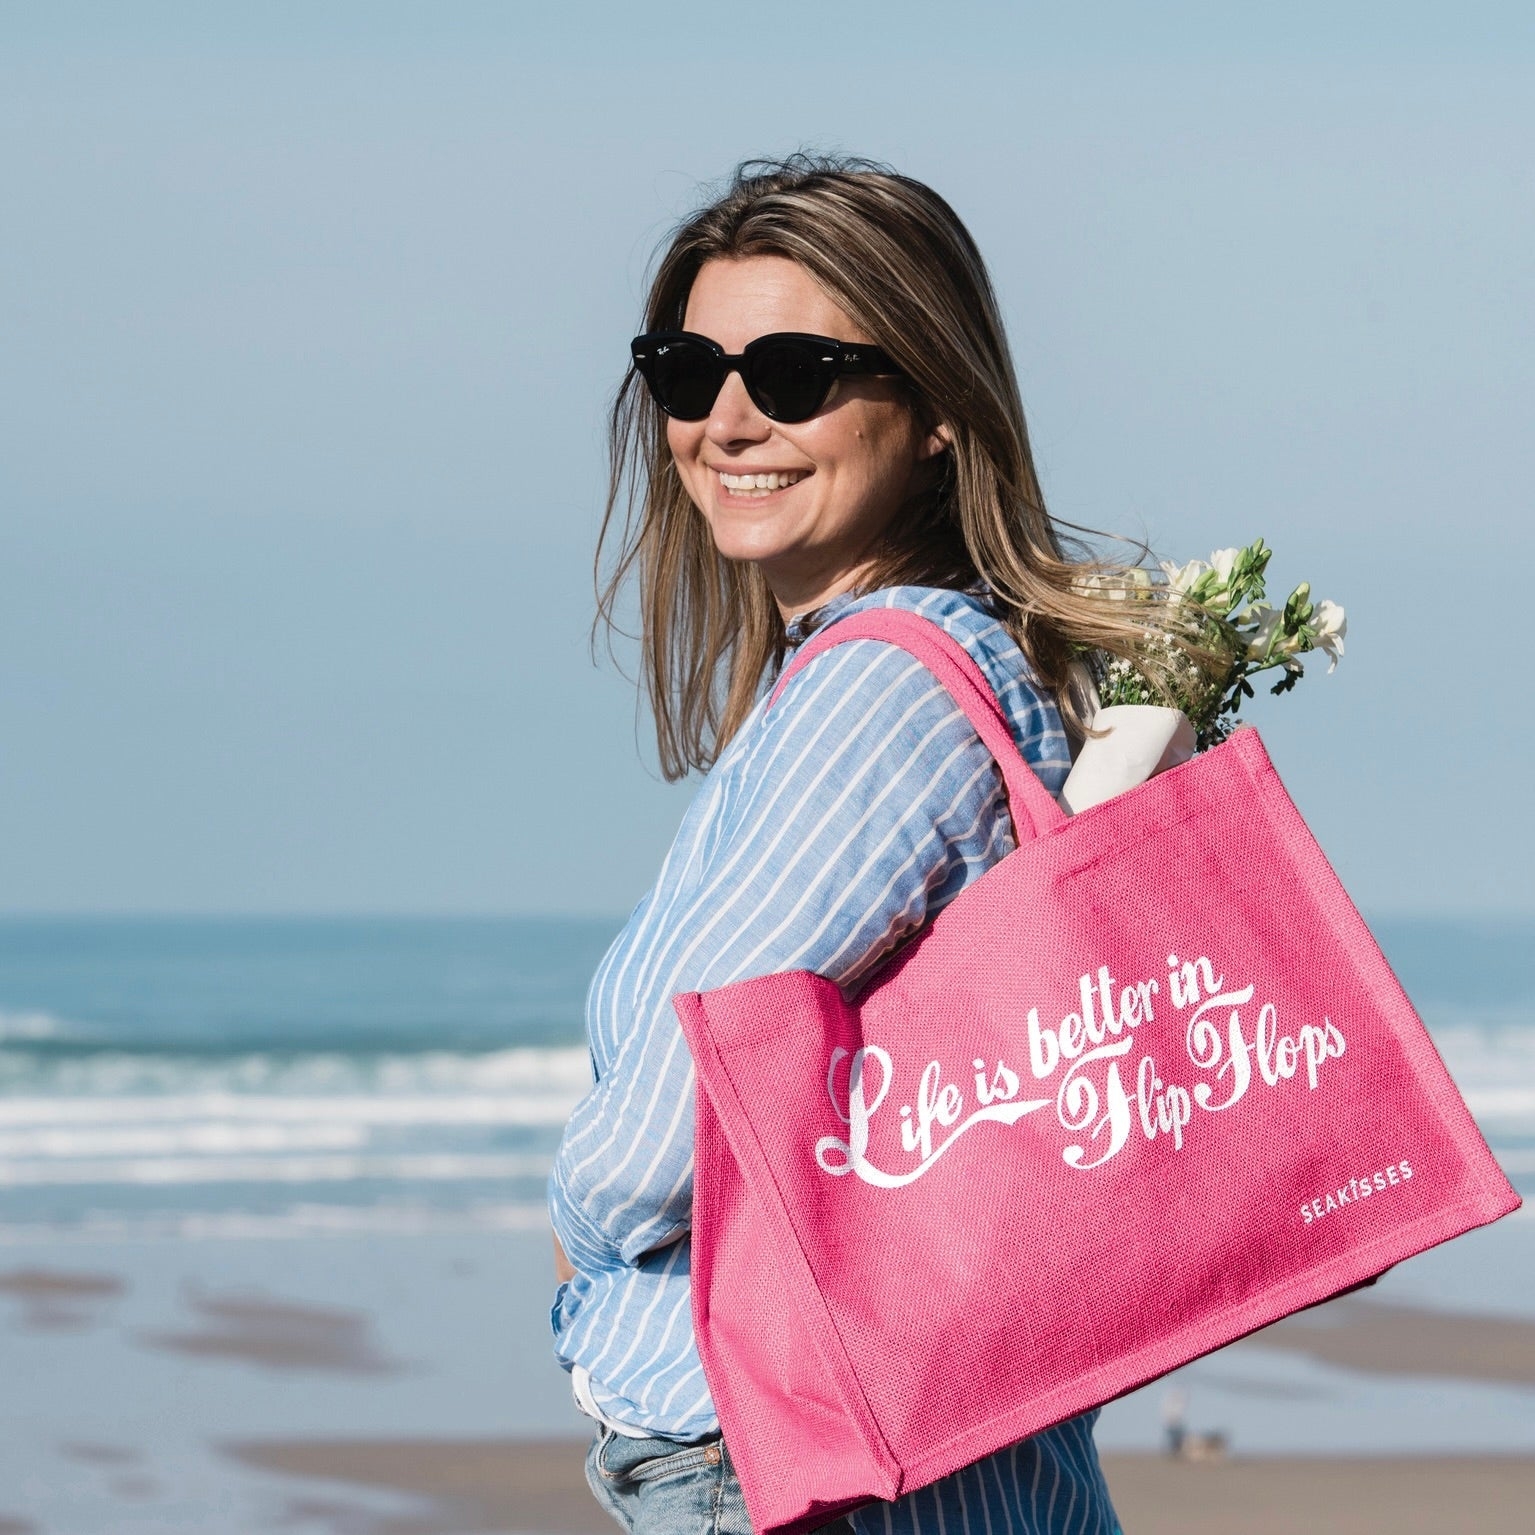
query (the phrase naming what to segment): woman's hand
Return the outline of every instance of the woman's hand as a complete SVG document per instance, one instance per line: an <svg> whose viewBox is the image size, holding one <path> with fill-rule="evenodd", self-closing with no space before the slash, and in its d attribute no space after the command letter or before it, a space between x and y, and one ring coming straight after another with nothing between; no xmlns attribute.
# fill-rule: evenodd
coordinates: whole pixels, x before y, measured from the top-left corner
<svg viewBox="0 0 1535 1535"><path fill-rule="evenodd" d="M553 1235L554 1265L557 1282L563 1284L574 1278L577 1272L567 1257L557 1235Z"/></svg>

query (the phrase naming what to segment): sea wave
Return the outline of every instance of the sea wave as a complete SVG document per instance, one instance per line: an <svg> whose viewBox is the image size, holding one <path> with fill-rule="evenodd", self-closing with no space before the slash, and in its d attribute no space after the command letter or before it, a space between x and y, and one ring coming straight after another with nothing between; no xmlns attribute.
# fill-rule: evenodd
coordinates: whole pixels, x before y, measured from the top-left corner
<svg viewBox="0 0 1535 1535"><path fill-rule="evenodd" d="M224 1059L132 1056L119 1051L45 1062L26 1079L24 1091L0 1092L0 1192L72 1223L112 1207L115 1189L166 1190L161 1203L177 1201L176 1188L190 1190L183 1204L267 1202L256 1186L349 1185L344 1199L373 1203L388 1185L457 1183L470 1186L546 1177L560 1129L591 1082L590 1058L580 1047L517 1047L491 1052L287 1056L274 1052L232 1055Z"/></svg>
<svg viewBox="0 0 1535 1535"><path fill-rule="evenodd" d="M126 1239L203 1240L207 1239L248 1240L366 1235L414 1236L467 1231L524 1231L546 1233L550 1219L543 1201L485 1202L452 1208L408 1203L383 1203L371 1205L296 1203L279 1211L158 1211L147 1213L95 1210L67 1226L47 1221L0 1221L0 1248L78 1242L88 1243Z"/></svg>
<svg viewBox="0 0 1535 1535"><path fill-rule="evenodd" d="M12 1042L24 1042L33 1043L74 1037L78 1032L70 1023L45 1011L36 1010L20 1011L0 1010L0 1045Z"/></svg>
<svg viewBox="0 0 1535 1535"><path fill-rule="evenodd" d="M520 1045L488 1050L286 1050L273 1047L185 1053L104 1049L63 1052L29 1048L22 1034L70 1027L57 1018L12 1013L4 1016L13 1034L0 1048L0 1232L28 1223L79 1231L119 1217L137 1229L227 1235L311 1230L415 1230L426 1216L400 1214L415 1185L431 1186L436 1219L474 1223L486 1195L526 1197L548 1175L560 1130L591 1083L590 1055L580 1044ZM1434 1033L1437 1047L1495 1152L1511 1175L1535 1175L1535 1029L1463 1019ZM510 1220L504 1200L485 1221Z"/></svg>
<svg viewBox="0 0 1535 1535"><path fill-rule="evenodd" d="M62 1158L191 1154L226 1155L237 1153L358 1149L367 1143L367 1128L354 1124L232 1124L221 1121L193 1122L151 1126L62 1128L55 1124L21 1131L0 1130L0 1158Z"/></svg>
<svg viewBox="0 0 1535 1535"><path fill-rule="evenodd" d="M318 1094L281 1097L223 1092L107 1097L38 1097L0 1101L0 1127L159 1123L186 1121L312 1123L410 1127L447 1126L561 1125L568 1118L581 1094L556 1086L542 1095L519 1094L495 1095L416 1094L336 1097Z"/></svg>
<svg viewBox="0 0 1535 1535"><path fill-rule="evenodd" d="M1520 1018L1441 1026L1432 1030L1432 1038L1448 1068L1462 1087L1516 1083L1535 1088L1535 1011L1534 1007L1526 1009Z"/></svg>
<svg viewBox="0 0 1535 1535"><path fill-rule="evenodd" d="M0 1047L0 1090L10 1095L95 1100L119 1096L193 1096L225 1093L282 1096L487 1092L578 1098L591 1084L590 1058L585 1048L521 1046L482 1052L275 1051L234 1051L223 1055L154 1053L101 1049L61 1057L22 1049Z"/></svg>
<svg viewBox="0 0 1535 1535"><path fill-rule="evenodd" d="M83 1185L175 1185L255 1183L276 1184L498 1180L547 1177L553 1159L538 1154L478 1154L418 1153L408 1154L241 1157L219 1156L142 1158L138 1157L58 1161L0 1161L0 1188Z"/></svg>
<svg viewBox="0 0 1535 1535"><path fill-rule="evenodd" d="M1516 1087L1512 1088L1465 1088L1462 1094L1473 1116L1480 1123L1488 1126L1516 1128L1524 1124L1535 1130L1535 1088Z"/></svg>
<svg viewBox="0 0 1535 1535"><path fill-rule="evenodd" d="M1432 1035L1437 1049L1470 1110L1494 1145L1501 1138L1535 1136L1535 1031L1527 1021L1521 1024L1463 1025L1440 1028Z"/></svg>

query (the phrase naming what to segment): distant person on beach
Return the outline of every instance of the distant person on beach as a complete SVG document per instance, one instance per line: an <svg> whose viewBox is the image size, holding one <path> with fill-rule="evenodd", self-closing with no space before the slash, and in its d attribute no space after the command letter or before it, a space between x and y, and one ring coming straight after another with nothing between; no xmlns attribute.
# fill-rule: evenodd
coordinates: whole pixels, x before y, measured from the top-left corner
<svg viewBox="0 0 1535 1535"><path fill-rule="evenodd" d="M636 1532L748 1532L749 1524L693 1337L689 1286L694 1114L691 1061L670 998L796 967L852 986L1014 846L998 769L965 716L921 664L902 649L865 638L812 659L766 715L761 707L788 654L812 632L872 606L911 609L938 623L971 653L1001 702L1020 750L1053 793L1071 766L1066 726L1078 727L1067 667L1083 645L1132 655L1143 635L1086 575L1117 569L1068 550L1043 505L1003 326L980 253L950 206L925 185L863 161L796 158L745 164L723 194L681 225L661 257L612 422L614 483L598 551L615 530L614 509L631 487L617 560L598 611L611 624L619 591L637 578L643 670L666 778L706 771L658 877L600 964L589 992L587 1026L597 1081L566 1127L549 1185L560 1285L553 1313L556 1352L596 1430L586 1469L595 1495L621 1525ZM1049 1535L1119 1529L1094 1446L1090 1411L904 1497L847 1516L857 1535Z"/></svg>

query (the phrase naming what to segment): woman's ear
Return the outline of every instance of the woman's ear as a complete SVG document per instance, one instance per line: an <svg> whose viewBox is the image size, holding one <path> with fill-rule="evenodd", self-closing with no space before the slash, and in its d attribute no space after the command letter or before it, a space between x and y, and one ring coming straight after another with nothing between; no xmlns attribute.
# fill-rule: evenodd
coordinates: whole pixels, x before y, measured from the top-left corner
<svg viewBox="0 0 1535 1535"><path fill-rule="evenodd" d="M918 456L923 459L930 459L952 447L952 434L946 423L940 421L935 424L923 440Z"/></svg>

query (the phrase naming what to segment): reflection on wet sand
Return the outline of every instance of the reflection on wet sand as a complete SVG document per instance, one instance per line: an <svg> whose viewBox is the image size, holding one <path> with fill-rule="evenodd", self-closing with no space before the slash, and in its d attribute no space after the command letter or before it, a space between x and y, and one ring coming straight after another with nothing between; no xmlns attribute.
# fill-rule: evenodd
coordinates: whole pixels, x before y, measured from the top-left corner
<svg viewBox="0 0 1535 1535"><path fill-rule="evenodd" d="M1449 1378L1506 1384L1535 1385L1535 1322L1513 1318L1444 1312L1389 1302L1348 1298L1287 1318L1234 1346L1239 1350L1253 1347L1297 1353L1329 1365L1367 1373Z"/></svg>
<svg viewBox="0 0 1535 1535"><path fill-rule="evenodd" d="M20 1268L0 1274L0 1295L14 1300L20 1308L20 1326L27 1331L61 1332L85 1330L101 1322L103 1306L123 1295L127 1287L119 1277L109 1274L36 1268Z"/></svg>
<svg viewBox="0 0 1535 1535"><path fill-rule="evenodd" d="M1535 1503L1535 1457L1234 1457L1221 1463L1194 1465L1152 1455L1105 1454L1104 1462L1122 1519L1138 1535L1288 1535L1301 1528L1315 1535L1424 1535L1446 1529L1517 1529ZM584 1484L581 1440L382 1440L240 1441L222 1445L224 1452L245 1466L293 1478L312 1479L416 1496L424 1502L408 1512L387 1514L332 1499L294 1499L289 1511L329 1525L339 1535L442 1535L465 1528L536 1529L554 1535L604 1535L611 1528ZM1249 1349L1284 1350L1344 1369L1386 1374L1435 1375L1505 1384L1535 1383L1535 1323L1348 1298L1278 1323L1211 1360L1236 1364ZM1253 1380L1258 1394L1305 1396L1319 1388Z"/></svg>
<svg viewBox="0 0 1535 1535"><path fill-rule="evenodd" d="M280 1301L251 1293L211 1295L190 1291L185 1302L197 1317L191 1328L139 1332L138 1341L148 1346L201 1358L239 1361L278 1371L327 1371L375 1374L394 1372L403 1367L378 1349L371 1320L365 1313Z"/></svg>
<svg viewBox="0 0 1535 1535"><path fill-rule="evenodd" d="M137 1465L144 1457L140 1451L123 1446L84 1442L70 1441L58 1446L59 1452L65 1459L87 1465L109 1467Z"/></svg>

